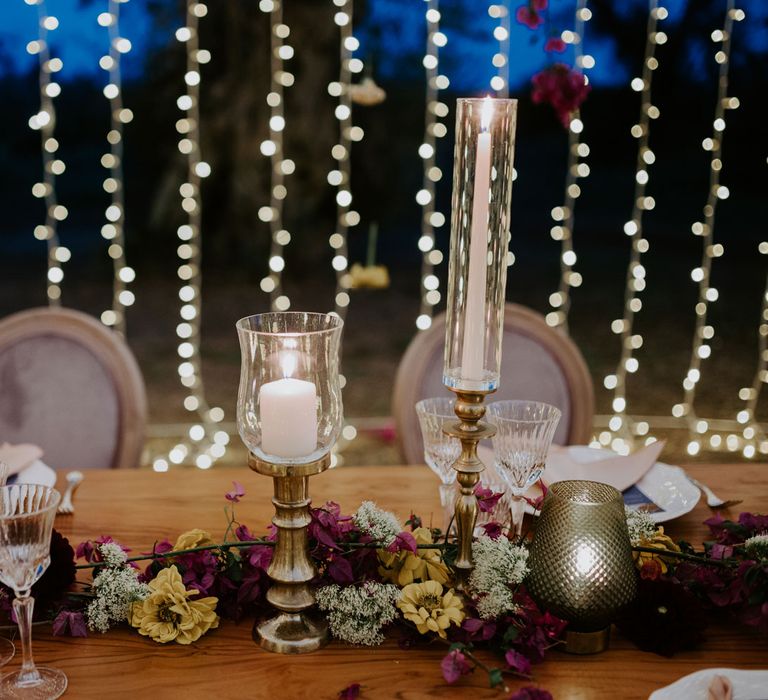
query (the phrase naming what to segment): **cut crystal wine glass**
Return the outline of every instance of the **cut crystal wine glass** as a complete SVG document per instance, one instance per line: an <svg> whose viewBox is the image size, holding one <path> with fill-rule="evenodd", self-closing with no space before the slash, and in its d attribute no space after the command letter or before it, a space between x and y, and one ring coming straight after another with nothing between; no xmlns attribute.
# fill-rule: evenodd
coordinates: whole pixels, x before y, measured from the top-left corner
<svg viewBox="0 0 768 700"><path fill-rule="evenodd" d="M457 420L454 410L454 399L447 397L421 399L416 405L416 409L424 445L424 457L428 466L440 479L440 497L443 510L443 530L447 528L453 513L455 504L455 491L456 472L452 467L461 452L460 441L443 433L443 425Z"/></svg>
<svg viewBox="0 0 768 700"><path fill-rule="evenodd" d="M13 607L19 626L22 650L22 665L20 670L3 675L0 679L0 697L5 699L18 698L39 700L56 698L63 694L67 686L67 676L59 670L34 664L32 653L32 641L31 636L34 601L31 595L31 587L42 575L50 564L50 545L53 522L60 499L60 493L52 488L36 484L16 484L0 488L0 580L15 591Z"/></svg>
<svg viewBox="0 0 768 700"><path fill-rule="evenodd" d="M531 401L500 401L489 404L487 411L489 422L497 429L493 440L495 468L507 484L513 535L515 540L521 537L525 502L522 495L542 474L545 468L546 459L561 413L559 409L546 403Z"/></svg>

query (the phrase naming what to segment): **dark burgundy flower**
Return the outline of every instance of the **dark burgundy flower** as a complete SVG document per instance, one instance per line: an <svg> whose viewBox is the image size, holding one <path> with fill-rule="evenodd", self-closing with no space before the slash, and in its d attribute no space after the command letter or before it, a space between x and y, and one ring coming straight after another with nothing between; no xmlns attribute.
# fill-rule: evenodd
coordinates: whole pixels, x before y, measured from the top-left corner
<svg viewBox="0 0 768 700"><path fill-rule="evenodd" d="M42 614L51 604L60 598L76 580L75 553L67 538L63 537L57 530L53 529L50 547L50 564L39 580L32 586L32 594L35 598L37 607Z"/></svg>
<svg viewBox="0 0 768 700"><path fill-rule="evenodd" d="M572 113L579 108L590 92L591 88L586 82L583 75L562 63L556 63L533 76L532 81L534 87L532 95L533 102L537 104L544 103L550 104L554 109L563 125L568 129Z"/></svg>
<svg viewBox="0 0 768 700"><path fill-rule="evenodd" d="M397 535L395 539L386 549L389 552L409 551L415 554L417 551L417 543L411 532L403 531Z"/></svg>
<svg viewBox="0 0 768 700"><path fill-rule="evenodd" d="M530 676L531 662L527 657L513 649L509 649L505 654L505 659L510 669L522 676Z"/></svg>
<svg viewBox="0 0 768 700"><path fill-rule="evenodd" d="M640 570L640 577L649 580L656 580L662 575L662 569L660 561L656 558L653 558L644 562Z"/></svg>
<svg viewBox="0 0 768 700"><path fill-rule="evenodd" d="M516 13L516 19L518 23L522 24L532 30L537 29L544 21L543 17L534 9L528 5L524 5L517 8Z"/></svg>
<svg viewBox="0 0 768 700"><path fill-rule="evenodd" d="M641 649L669 657L678 651L692 649L703 641L703 631L706 625L704 611L699 601L680 584L667 579L661 579L653 581L640 579L636 599L621 611L616 623L620 631Z"/></svg>
<svg viewBox="0 0 768 700"><path fill-rule="evenodd" d="M69 635L73 637L87 637L87 626L82 612L76 612L65 610L61 610L52 623L52 632L54 636L60 636Z"/></svg>
<svg viewBox="0 0 768 700"><path fill-rule="evenodd" d="M229 501L234 503L238 503L241 497L245 496L245 491L244 487L240 482L236 481L232 481L233 489L225 494L225 498Z"/></svg>
<svg viewBox="0 0 768 700"><path fill-rule="evenodd" d="M740 514L738 522L747 531L746 536L748 538L754 535L768 531L768 515L753 514L745 512Z"/></svg>
<svg viewBox="0 0 768 700"><path fill-rule="evenodd" d="M489 513L493 512L497 505L499 500L503 496L503 492L495 492L489 488L485 488L479 483L475 488L474 493L479 511L485 513Z"/></svg>
<svg viewBox="0 0 768 700"><path fill-rule="evenodd" d="M553 700L553 696L546 690L532 686L528 686L520 689L511 695L508 700Z"/></svg>
<svg viewBox="0 0 768 700"><path fill-rule="evenodd" d="M457 681L460 677L468 674L473 671L473 667L467 660L464 654L459 649L454 649L447 654L441 661L441 668L443 676L447 683L451 684Z"/></svg>
<svg viewBox="0 0 768 700"><path fill-rule="evenodd" d="M501 524L496 521L491 521L486 523L481 526L486 536L494 540L498 539L502 534L503 529Z"/></svg>
<svg viewBox="0 0 768 700"><path fill-rule="evenodd" d="M340 700L358 700L360 693L361 687L359 683L353 683L341 691L340 691L338 696Z"/></svg>
<svg viewBox="0 0 768 700"><path fill-rule="evenodd" d="M462 623L461 628L468 633L468 640L475 641L488 641L495 635L497 628L497 624L493 621L484 620L477 618L471 618L467 617Z"/></svg>
<svg viewBox="0 0 768 700"><path fill-rule="evenodd" d="M411 513L408 519L405 521L405 525L409 527L412 531L422 526L422 518L415 514Z"/></svg>
<svg viewBox="0 0 768 700"><path fill-rule="evenodd" d="M204 597L210 595L216 576L219 562L217 556L210 550L185 554L174 558L174 562L177 566L181 574L183 583L187 589L196 589L200 597Z"/></svg>
<svg viewBox="0 0 768 700"><path fill-rule="evenodd" d="M562 53L566 50L567 44L559 37L549 37L545 43L544 48L544 52L551 52Z"/></svg>
<svg viewBox="0 0 768 700"><path fill-rule="evenodd" d="M83 558L90 563L97 563L103 560L99 550L98 545L112 543L117 544L123 551L127 553L131 551L130 549L117 542L110 536L103 535L95 540L87 540L77 545L75 552L77 558Z"/></svg>

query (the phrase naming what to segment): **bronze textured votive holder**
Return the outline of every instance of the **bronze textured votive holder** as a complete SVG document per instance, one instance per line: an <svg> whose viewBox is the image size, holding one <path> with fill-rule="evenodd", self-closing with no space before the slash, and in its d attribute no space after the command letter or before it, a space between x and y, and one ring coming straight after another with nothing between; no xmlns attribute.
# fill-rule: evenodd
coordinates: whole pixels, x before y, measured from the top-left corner
<svg viewBox="0 0 768 700"><path fill-rule="evenodd" d="M553 483L544 501L531 547L529 560L530 572L526 582L529 592L538 604L569 622L565 637L565 651L577 654L589 654L603 651L608 647L610 625L615 613L634 598L637 588L637 577L626 522L624 505L620 492L606 484L591 481L576 480Z"/></svg>
<svg viewBox="0 0 768 700"><path fill-rule="evenodd" d="M250 468L260 474L273 477L275 515L272 520L277 529L277 539L271 563L267 572L273 583L266 595L268 602L279 611L278 615L254 626L253 637L265 650L281 653L304 653L317 650L328 641L327 623L321 618L312 616L305 611L316 603L310 583L317 572L308 555L307 540L307 528L310 522L308 487L309 477L327 469L330 463L330 456L302 465L284 465L267 462L250 453L248 463Z"/></svg>

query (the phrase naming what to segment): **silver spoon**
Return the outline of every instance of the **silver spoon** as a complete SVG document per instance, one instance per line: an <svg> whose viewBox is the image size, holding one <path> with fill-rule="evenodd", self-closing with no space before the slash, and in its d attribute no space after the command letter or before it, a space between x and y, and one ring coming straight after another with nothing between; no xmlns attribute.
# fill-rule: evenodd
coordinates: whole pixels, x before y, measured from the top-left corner
<svg viewBox="0 0 768 700"><path fill-rule="evenodd" d="M85 477L81 471L70 471L66 477L67 487L57 511L58 514L73 514L74 508L72 498L76 490Z"/></svg>
<svg viewBox="0 0 768 700"><path fill-rule="evenodd" d="M717 496L709 487L686 474L688 480L703 492L706 497L707 505L712 508L727 508L742 503L742 500L724 500Z"/></svg>

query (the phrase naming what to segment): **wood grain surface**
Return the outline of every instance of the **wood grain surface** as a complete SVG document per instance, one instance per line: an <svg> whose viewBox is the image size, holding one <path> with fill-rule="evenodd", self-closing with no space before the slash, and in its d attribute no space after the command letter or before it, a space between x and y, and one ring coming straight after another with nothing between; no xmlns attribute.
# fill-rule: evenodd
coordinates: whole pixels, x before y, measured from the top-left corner
<svg viewBox="0 0 768 700"><path fill-rule="evenodd" d="M362 699L471 698L505 698L510 694L488 688L485 673L474 673L453 686L444 684L439 665L445 646L402 652L392 640L375 649L355 648L335 642L316 654L290 657L266 653L252 642L250 620L238 625L226 622L191 646L159 645L125 628L83 639L53 638L47 625L34 628L35 661L63 669L69 677L68 698L207 698L223 700L253 698L308 699L335 698L342 689L354 682L362 684ZM223 496L235 478L244 484L248 493L237 507L238 519L261 533L271 517L271 483L244 468L206 470L176 469L164 474L129 470L89 471L77 495L75 516L57 516L56 527L74 543L103 534L112 535L136 551L146 551L157 537L173 539L181 532L199 526L219 538L226 527ZM550 690L556 699L641 698L684 675L707 667L768 668L768 640L735 625L709 628L703 648L667 659L638 650L615 633L608 652L593 657L575 657L553 651L544 663L534 667L535 684ZM367 498L405 518L412 509L427 520L432 513L438 522L440 510L436 479L426 467L343 467L311 478L310 488L315 504L331 499L340 503L344 512L352 511ZM722 498L743 498L744 503L724 516L736 517L741 510L768 511L768 467L764 464L690 466L691 474L709 484ZM711 513L701 502L691 513L666 527L671 536L698 543L707 532L702 523ZM509 692L528 683L509 678ZM5 670L17 668L20 662L18 654ZM491 654L484 654L486 662L497 663Z"/></svg>

